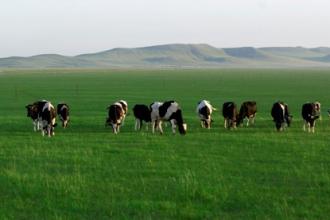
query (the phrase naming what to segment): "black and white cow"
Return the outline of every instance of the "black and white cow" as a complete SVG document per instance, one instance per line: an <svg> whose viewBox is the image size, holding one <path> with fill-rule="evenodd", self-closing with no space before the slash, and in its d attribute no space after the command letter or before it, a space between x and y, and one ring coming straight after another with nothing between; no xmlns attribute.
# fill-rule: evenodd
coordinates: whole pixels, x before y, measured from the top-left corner
<svg viewBox="0 0 330 220"><path fill-rule="evenodd" d="M286 124L289 128L292 120L292 116L289 111L288 106L286 103L280 101L275 103L274 103L271 110L271 115L273 118L274 123L275 121L275 126L278 132L284 130Z"/></svg>
<svg viewBox="0 0 330 220"><path fill-rule="evenodd" d="M210 104L210 102L206 100L199 101L197 107L196 112L200 119L201 125L202 128L206 128L210 129L211 128L211 124L213 121L211 117L213 110L217 110Z"/></svg>
<svg viewBox="0 0 330 220"><path fill-rule="evenodd" d="M107 108L108 110L108 117L106 120L106 125L110 125L112 128L114 133L116 134L120 131L120 127L122 124L122 122L125 117L125 111L122 104L118 102L115 102L115 103L111 105Z"/></svg>
<svg viewBox="0 0 330 220"><path fill-rule="evenodd" d="M229 129L234 128L232 129L236 129L236 125L237 121L238 113L236 104L233 102L226 102L223 104L222 113L222 114L224 118L224 127Z"/></svg>
<svg viewBox="0 0 330 220"><path fill-rule="evenodd" d="M135 119L135 130L141 130L142 125L143 121L147 122L147 123L151 122L151 112L150 108L146 105L142 104L137 104L133 107L133 111ZM148 129L148 126L147 127Z"/></svg>
<svg viewBox="0 0 330 220"><path fill-rule="evenodd" d="M176 126L178 126L179 133L183 135L186 134L187 126L184 122L183 119L182 115L182 111L177 102L173 101L167 101L163 103L159 102L155 102L150 105L151 112L151 116L152 132L154 133L156 126L162 135L163 132L162 125L161 125L163 121L170 121L172 127L172 131L174 135L176 131Z"/></svg>
<svg viewBox="0 0 330 220"><path fill-rule="evenodd" d="M27 110L27 117L29 117L32 119L33 123L33 125L34 131L38 131L41 130L41 112L44 106L48 101L46 100L39 100L41 101L37 101L31 104L26 105L25 107Z"/></svg>
<svg viewBox="0 0 330 220"><path fill-rule="evenodd" d="M249 126L249 122L250 123L254 124L254 122L257 110L257 105L255 101L245 101L247 102L243 102L240 108L240 110L238 116L237 122L237 126L241 124L243 125L243 121L246 117L247 119L246 127L247 126Z"/></svg>
<svg viewBox="0 0 330 220"><path fill-rule="evenodd" d="M304 121L303 130L305 131L307 125L308 131L314 133L315 129L315 124L316 120L320 117L320 109L318 103L304 103L302 107L302 116Z"/></svg>
<svg viewBox="0 0 330 220"><path fill-rule="evenodd" d="M49 102L48 102L43 106L40 116L41 114L41 119L42 133L43 137L45 134L49 137L54 136L55 134L54 129L57 125L55 121L56 121L56 111L53 105Z"/></svg>
<svg viewBox="0 0 330 220"><path fill-rule="evenodd" d="M61 103L57 105L57 113L59 117L62 122L62 127L65 128L68 126L69 118L69 107L68 105L64 103Z"/></svg>

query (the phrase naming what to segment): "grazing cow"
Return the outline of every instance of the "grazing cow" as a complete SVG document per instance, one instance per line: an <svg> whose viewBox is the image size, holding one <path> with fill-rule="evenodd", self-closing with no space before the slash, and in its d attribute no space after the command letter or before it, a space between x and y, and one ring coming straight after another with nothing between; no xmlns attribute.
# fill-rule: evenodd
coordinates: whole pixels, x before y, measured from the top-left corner
<svg viewBox="0 0 330 220"><path fill-rule="evenodd" d="M122 104L118 102L115 102L115 103L111 105L107 108L108 110L108 117L106 120L106 125L111 125L113 129L113 131L116 135L120 130L120 127L125 116L125 111Z"/></svg>
<svg viewBox="0 0 330 220"><path fill-rule="evenodd" d="M42 133L43 137L46 133L48 137L54 136L55 135L54 128L58 125L55 123L56 119L56 111L53 105L49 102L47 102L43 107L41 113L40 112L41 117Z"/></svg>
<svg viewBox="0 0 330 220"><path fill-rule="evenodd" d="M146 123L151 122L151 112L150 108L146 105L141 104L137 104L133 107L133 111L135 118L135 130L141 130L142 125L143 121L148 122ZM148 126L147 127L148 129Z"/></svg>
<svg viewBox="0 0 330 220"><path fill-rule="evenodd" d="M246 118L248 119L246 125L247 126L249 126L249 122L250 123L254 124L254 122L257 110L257 106L255 101L245 101L247 102L243 102L240 108L239 115L238 113L237 125L243 124L243 120Z"/></svg>
<svg viewBox="0 0 330 220"><path fill-rule="evenodd" d="M320 114L319 110L320 110L318 105L316 104L318 103L304 103L302 107L302 116L304 120L303 130L305 131L306 129L306 125L308 128L308 132L310 132L314 133L315 129L315 121L319 118Z"/></svg>
<svg viewBox="0 0 330 220"><path fill-rule="evenodd" d="M292 115L290 115L289 111L288 106L286 103L282 102L279 101L279 102L274 103L272 108L271 110L271 114L275 123L275 124L277 131L281 131L284 130L286 124L289 128L292 120Z"/></svg>
<svg viewBox="0 0 330 220"><path fill-rule="evenodd" d="M161 125L163 121L170 121L172 127L172 131L174 135L176 131L176 124L178 127L179 133L183 135L186 134L187 126L183 121L182 112L182 111L177 102L173 101L167 101L163 103L159 102L155 102L150 105L151 113L151 118L152 130L153 134L156 126L162 135L163 132L162 125Z"/></svg>
<svg viewBox="0 0 330 220"><path fill-rule="evenodd" d="M61 103L57 105L57 113L59 117L62 122L62 127L65 128L68 126L69 118L69 107L68 105L64 103Z"/></svg>
<svg viewBox="0 0 330 220"><path fill-rule="evenodd" d="M226 102L223 104L222 113L222 114L224 118L224 127L229 129L233 128L236 129L236 125L237 121L238 113L236 105L234 102Z"/></svg>
<svg viewBox="0 0 330 220"><path fill-rule="evenodd" d="M41 121L41 113L43 106L49 101L43 100L39 100L41 101L37 101L32 104L28 104L28 105L24 107L27 109L27 117L29 117L33 120L34 130L34 131L38 131L42 128L40 127Z"/></svg>
<svg viewBox="0 0 330 220"><path fill-rule="evenodd" d="M212 111L215 110L216 110L210 103L210 102L206 100L201 100L203 101L198 102L197 108L196 110L197 114L199 117L201 122L201 126L202 128L206 128L210 129L211 128L211 124L213 121L211 117Z"/></svg>

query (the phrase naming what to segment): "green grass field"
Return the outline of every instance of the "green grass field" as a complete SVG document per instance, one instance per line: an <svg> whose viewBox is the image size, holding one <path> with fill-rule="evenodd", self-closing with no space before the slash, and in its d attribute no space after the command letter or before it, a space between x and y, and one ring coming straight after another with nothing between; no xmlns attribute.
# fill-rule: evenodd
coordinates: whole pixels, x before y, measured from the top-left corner
<svg viewBox="0 0 330 220"><path fill-rule="evenodd" d="M241 70L29 70L3 70L0 75L0 219L211 219L328 219L330 214L330 122L326 112L330 105L329 91L330 85L330 70ZM168 126L163 136L145 131L134 132L134 117L131 112L118 135L111 134L111 129L104 127L107 106L118 99L127 100L130 109L137 103L149 104L154 101L177 100L183 109L184 120L189 124L187 136L172 135ZM202 99L208 99L218 109L223 102L232 100L239 104L246 100L256 100L258 105L256 125L229 131L223 128L223 121L218 110L213 116L215 122L211 130L201 129L195 110L197 102ZM65 100L71 107L71 123L69 129L55 128L56 136L52 138L44 137L38 132L33 132L32 120L26 117L25 105L39 99L48 99L54 104ZM304 102L317 100L322 103L323 120L317 122L315 135L302 132L301 106ZM270 116L270 109L273 103L279 100L287 102L294 117L292 127L281 133L276 132Z"/></svg>

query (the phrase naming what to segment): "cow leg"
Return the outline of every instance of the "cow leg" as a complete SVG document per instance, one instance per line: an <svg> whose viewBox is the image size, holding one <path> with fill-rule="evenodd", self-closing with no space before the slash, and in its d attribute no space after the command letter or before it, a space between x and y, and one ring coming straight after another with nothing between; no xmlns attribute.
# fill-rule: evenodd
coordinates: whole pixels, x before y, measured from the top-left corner
<svg viewBox="0 0 330 220"><path fill-rule="evenodd" d="M224 128L227 128L227 119L225 117L224 122Z"/></svg>
<svg viewBox="0 0 330 220"><path fill-rule="evenodd" d="M308 132L311 132L311 125L308 121L306 124L307 124Z"/></svg>
<svg viewBox="0 0 330 220"><path fill-rule="evenodd" d="M170 121L172 128L172 133L175 134L176 132L176 125L174 120L172 120Z"/></svg>
<svg viewBox="0 0 330 220"><path fill-rule="evenodd" d="M139 119L136 118L135 121L135 131L137 131L139 126Z"/></svg>
<svg viewBox="0 0 330 220"><path fill-rule="evenodd" d="M47 127L47 133L48 137L51 137L51 128L49 124Z"/></svg>
<svg viewBox="0 0 330 220"><path fill-rule="evenodd" d="M116 124L112 124L113 133L116 134L117 134L117 127L116 129L117 125Z"/></svg>
<svg viewBox="0 0 330 220"><path fill-rule="evenodd" d="M33 127L34 131L37 131L37 121L35 119L33 122Z"/></svg>
<svg viewBox="0 0 330 220"><path fill-rule="evenodd" d="M304 121L303 124L303 131L306 131L307 121Z"/></svg>
<svg viewBox="0 0 330 220"><path fill-rule="evenodd" d="M155 132L156 121L152 121L151 124L152 133L156 133Z"/></svg>
<svg viewBox="0 0 330 220"><path fill-rule="evenodd" d="M315 126L316 122L314 121L312 121L311 124L311 132L314 133L315 131Z"/></svg>
<svg viewBox="0 0 330 220"><path fill-rule="evenodd" d="M159 130L161 134L163 134L162 123L162 121L157 121L158 129Z"/></svg>
<svg viewBox="0 0 330 220"><path fill-rule="evenodd" d="M203 129L204 127L204 125L203 120L200 120L200 124Z"/></svg>

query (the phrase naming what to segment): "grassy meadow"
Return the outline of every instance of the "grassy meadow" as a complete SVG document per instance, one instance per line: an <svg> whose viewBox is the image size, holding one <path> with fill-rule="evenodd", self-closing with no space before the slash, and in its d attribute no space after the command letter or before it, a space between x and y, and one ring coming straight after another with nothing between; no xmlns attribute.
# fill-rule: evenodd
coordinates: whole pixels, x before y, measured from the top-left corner
<svg viewBox="0 0 330 220"><path fill-rule="evenodd" d="M330 214L330 122L326 112L330 105L329 91L330 85L330 70L262 70L240 69L202 70L0 70L0 219L233 219L328 219ZM172 135L170 127L164 128L165 135L154 134L144 129L139 132L134 132L134 118L131 111L134 104L149 104L154 101L173 100L180 103L188 129L187 135ZM208 99L218 110L224 101L235 101L239 106L242 101L257 100L258 112L255 125L231 131L224 129L220 111L213 112L214 122L211 130L201 129L195 110L197 102L202 99ZM25 105L40 99L50 100L54 105L63 101L71 106L71 122L67 130L57 127L53 138L42 137L40 133L33 131L32 120L26 117ZM107 115L106 106L121 98L128 102L130 111L120 134L114 135L104 124ZM303 133L300 112L301 104L315 100L322 102L323 120L317 122L315 134ZM281 133L276 132L270 114L271 105L278 100L287 102L293 117L292 127Z"/></svg>

